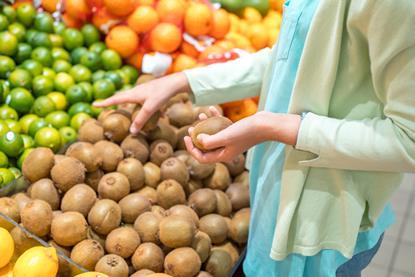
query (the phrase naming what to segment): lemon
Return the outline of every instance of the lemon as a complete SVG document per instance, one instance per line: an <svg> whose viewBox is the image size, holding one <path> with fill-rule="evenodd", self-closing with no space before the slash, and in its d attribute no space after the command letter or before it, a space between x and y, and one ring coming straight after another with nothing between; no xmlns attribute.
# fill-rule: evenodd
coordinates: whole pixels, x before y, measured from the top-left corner
<svg viewBox="0 0 415 277"><path fill-rule="evenodd" d="M0 277L13 277L13 264L11 263L10 262L7 266L0 268Z"/></svg>
<svg viewBox="0 0 415 277"><path fill-rule="evenodd" d="M12 237L9 232L5 229L0 227L0 254L1 252L0 259L0 268L1 268L7 265L10 261L13 255L14 251L14 242Z"/></svg>
<svg viewBox="0 0 415 277"><path fill-rule="evenodd" d="M28 276L29 271L31 277L53 277L57 275L58 269L58 259L56 251L53 247L47 247L38 246L29 249L22 254L17 260L14 267L13 272L13 277L24 277Z"/></svg>
<svg viewBox="0 0 415 277"><path fill-rule="evenodd" d="M79 274L74 277L109 277L108 275L98 272L87 272L85 273Z"/></svg>

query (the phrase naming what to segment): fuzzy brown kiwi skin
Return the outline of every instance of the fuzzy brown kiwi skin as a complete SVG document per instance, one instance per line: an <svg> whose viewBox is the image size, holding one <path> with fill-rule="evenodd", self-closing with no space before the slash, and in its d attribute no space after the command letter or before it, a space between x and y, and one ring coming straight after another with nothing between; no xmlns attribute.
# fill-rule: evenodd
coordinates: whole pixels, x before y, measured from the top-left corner
<svg viewBox="0 0 415 277"><path fill-rule="evenodd" d="M39 243L35 239L18 227L15 227L10 230L10 235L12 236L14 243L14 250L17 255L21 255L22 254L27 250L31 248L39 245ZM23 228L24 226L21 224L19 225Z"/></svg>
<svg viewBox="0 0 415 277"><path fill-rule="evenodd" d="M134 158L138 160L143 164L147 162L149 155L149 151L148 146L144 140L139 136L135 135L129 135L122 141L121 145L120 145L125 157L130 158Z"/></svg>
<svg viewBox="0 0 415 277"><path fill-rule="evenodd" d="M157 127L157 124L161 115L160 111L156 111L158 112L153 113L151 117L149 119L144 125L141 130L146 133L147 133L153 130ZM140 111L141 109L141 105L137 105L136 109L135 110L132 115L131 119L134 120Z"/></svg>
<svg viewBox="0 0 415 277"><path fill-rule="evenodd" d="M73 246L83 240L87 238L87 229L88 225L83 215L77 212L66 212L56 216L52 221L51 228L51 235L54 241L60 245L65 246Z"/></svg>
<svg viewBox="0 0 415 277"><path fill-rule="evenodd" d="M176 131L177 140L176 149L179 150L186 150L185 142L184 141L184 137L189 135L188 129L192 126L191 125L187 125L180 128Z"/></svg>
<svg viewBox="0 0 415 277"><path fill-rule="evenodd" d="M230 174L233 177L240 175L245 169L245 158L244 154L239 154L235 159L230 162L226 162L224 163L226 167L227 167Z"/></svg>
<svg viewBox="0 0 415 277"><path fill-rule="evenodd" d="M137 193L133 193L126 196L119 201L119 205L121 209L122 213L122 219L124 223L128 223L133 224L137 218L137 217L143 213L151 210L151 204L149 200L145 197Z"/></svg>
<svg viewBox="0 0 415 277"><path fill-rule="evenodd" d="M88 142L93 144L101 140L105 140L104 132L104 128L103 128L101 123L98 121L94 119L87 119L81 126L78 132L78 137L80 141L84 142Z"/></svg>
<svg viewBox="0 0 415 277"><path fill-rule="evenodd" d="M146 186L137 192L137 193L147 198L150 202L153 205L158 203L157 195L157 191L153 188L148 186Z"/></svg>
<svg viewBox="0 0 415 277"><path fill-rule="evenodd" d="M198 275L194 276L197 277L213 277L213 275L205 271L200 271Z"/></svg>
<svg viewBox="0 0 415 277"><path fill-rule="evenodd" d="M210 273L214 276L223 277L227 277L232 268L232 259L230 255L225 251L220 249L216 249L212 251L211 251L210 255L207 261L205 266L205 270Z"/></svg>
<svg viewBox="0 0 415 277"><path fill-rule="evenodd" d="M177 137L175 128L169 124L160 120L159 121L157 125L157 128L148 133L148 138L150 141L154 141L160 139L162 139L168 141L174 149L176 147L177 141Z"/></svg>
<svg viewBox="0 0 415 277"><path fill-rule="evenodd" d="M194 112L190 103L175 103L168 108L166 112L167 117L168 117L171 124L179 128L188 125L192 124L195 120Z"/></svg>
<svg viewBox="0 0 415 277"><path fill-rule="evenodd" d="M231 182L231 178L229 172L227 168L224 164L220 163L216 163L214 172L207 178L203 180L204 185L212 189L218 189L224 191L227 189Z"/></svg>
<svg viewBox="0 0 415 277"><path fill-rule="evenodd" d="M151 213L152 212L160 218L162 218L168 215L166 210L162 207L158 205L152 205L151 209Z"/></svg>
<svg viewBox="0 0 415 277"><path fill-rule="evenodd" d="M150 242L139 245L131 259L134 269L137 270L148 269L155 272L163 272L164 254L161 248L157 245Z"/></svg>
<svg viewBox="0 0 415 277"><path fill-rule="evenodd" d="M28 179L31 183L35 182L43 178L49 177L50 172L55 163L54 159L54 155L51 149L43 147L40 147L33 150L27 157L24 161L22 167L22 173L24 177Z"/></svg>
<svg viewBox="0 0 415 277"><path fill-rule="evenodd" d="M220 190L214 190L217 202L217 206L216 213L218 213L218 214L226 217L231 215L232 209L232 204L227 194L224 192Z"/></svg>
<svg viewBox="0 0 415 277"><path fill-rule="evenodd" d="M174 248L190 246L193 240L196 230L196 228L192 220L189 218L173 215L165 217L161 220L159 228L160 228L159 233L160 240L166 247Z"/></svg>
<svg viewBox="0 0 415 277"><path fill-rule="evenodd" d="M70 145L66 152L66 155L73 158L77 159L84 164L85 167L87 172L93 172L99 169L100 166L102 162L100 157L96 149L93 144L86 142L77 142L71 145Z"/></svg>
<svg viewBox="0 0 415 277"><path fill-rule="evenodd" d="M232 259L232 264L234 265L239 260L239 256L240 257L238 248L231 242L229 241L227 241L222 244L212 247L212 250L214 250L218 249L226 251L231 257Z"/></svg>
<svg viewBox="0 0 415 277"><path fill-rule="evenodd" d="M160 167L153 163L149 162L145 164L143 168L144 170L144 181L145 185L151 187L156 188L160 181L161 177L161 172Z"/></svg>
<svg viewBox="0 0 415 277"><path fill-rule="evenodd" d="M250 203L250 201L249 188L240 183L234 183L230 185L226 191L226 193L231 202L233 211L237 211L243 208L245 208L249 207Z"/></svg>
<svg viewBox="0 0 415 277"><path fill-rule="evenodd" d="M217 206L216 198L215 194L213 190L206 188L201 189L197 190L190 195L188 200L188 204L199 216L199 217L212 213L216 210Z"/></svg>
<svg viewBox="0 0 415 277"><path fill-rule="evenodd" d="M226 239L228 235L228 226L225 220L221 215L215 214L210 214L201 218L199 227L200 231L204 232L204 233L208 234L211 239L213 244L218 244L223 243Z"/></svg>
<svg viewBox="0 0 415 277"><path fill-rule="evenodd" d="M75 211L81 213L85 217L87 216L92 207L95 203L97 201L97 197L95 192L92 188L85 184L76 185L66 192L62 199L61 205L61 209L63 212L70 211Z"/></svg>
<svg viewBox="0 0 415 277"><path fill-rule="evenodd" d="M98 169L98 170L94 172L86 173L85 182L88 186L89 186L95 191L97 191L99 182L101 179L105 174L101 169Z"/></svg>
<svg viewBox="0 0 415 277"><path fill-rule="evenodd" d="M105 171L107 172L111 172L115 171L119 162L124 158L124 154L121 148L116 144L108 141L103 140L94 144L94 146L97 150L98 155L99 155L102 162L101 168Z"/></svg>
<svg viewBox="0 0 415 277"><path fill-rule="evenodd" d="M235 184L236 183L240 183L247 187L249 187L249 172L247 171L245 171L243 172L234 179Z"/></svg>
<svg viewBox="0 0 415 277"><path fill-rule="evenodd" d="M173 148L172 147L167 141L161 140L156 140L151 144L150 149L151 150L150 157L150 161L155 164L159 166L163 163L162 162L172 156L173 152Z"/></svg>
<svg viewBox="0 0 415 277"><path fill-rule="evenodd" d="M129 277L145 277L150 275L155 274L155 272L147 269L144 269L137 271Z"/></svg>
<svg viewBox="0 0 415 277"><path fill-rule="evenodd" d="M121 257L117 255L113 254L108 254L101 258L98 262L95 267L95 271L103 273L109 276L118 277L127 277L129 273L129 269L128 265L125 260Z"/></svg>
<svg viewBox="0 0 415 277"><path fill-rule="evenodd" d="M199 122L194 126L194 128L191 137L194 144L194 145L202 151L210 151L213 149L205 149L202 144L201 144L197 138L199 134L202 134L213 135L228 127L232 125L232 121L225 117L211 117L207 119Z"/></svg>
<svg viewBox="0 0 415 277"><path fill-rule="evenodd" d="M191 218L197 228L199 227L199 218L197 214L194 210L187 206L178 204L180 205L177 205L173 206L168 210L166 211L167 215L176 215Z"/></svg>
<svg viewBox="0 0 415 277"><path fill-rule="evenodd" d="M138 234L133 228L129 227L120 227L111 231L106 238L105 247L106 251L111 254L115 254L120 256L124 258L128 258L132 256L137 248L141 243L140 238Z"/></svg>
<svg viewBox="0 0 415 277"><path fill-rule="evenodd" d="M187 150L178 150L173 153L173 157L175 157L182 161L182 162L186 164L187 160L188 158L189 160L190 154Z"/></svg>
<svg viewBox="0 0 415 277"><path fill-rule="evenodd" d="M104 250L105 248L105 241L106 237L102 235L100 235L93 230L91 226L89 226L87 232L87 239L93 240L98 242L102 247Z"/></svg>
<svg viewBox="0 0 415 277"><path fill-rule="evenodd" d="M12 197L17 203L19 211L21 211L26 204L31 201L30 197L25 193L23 192L19 192L21 193L14 194Z"/></svg>
<svg viewBox="0 0 415 277"><path fill-rule="evenodd" d="M43 200L49 204L51 206L52 210L56 210L59 208L60 200L60 196L52 180L45 178L37 181L31 185L31 187L29 195L32 199L38 199Z"/></svg>
<svg viewBox="0 0 415 277"><path fill-rule="evenodd" d="M188 156L190 157L186 160L186 165L188 169L189 173L192 178L200 180L206 178L214 172L215 168L215 164L203 164L199 162L194 158L192 156Z"/></svg>
<svg viewBox="0 0 415 277"><path fill-rule="evenodd" d="M163 207L163 208L168 209L174 205L183 204L186 202L186 196L184 191L182 187L177 181L170 179L169 179L160 183L157 188L157 194L158 204Z"/></svg>
<svg viewBox="0 0 415 277"><path fill-rule="evenodd" d="M143 187L144 185L145 178L145 174L144 169L142 164L139 160L132 158L128 158L123 160L118 164L117 168L117 172L119 172L123 174L128 178L130 185L131 192L132 191L136 191Z"/></svg>
<svg viewBox="0 0 415 277"><path fill-rule="evenodd" d="M119 226L121 222L121 209L118 204L114 201L109 199L102 199L97 201L91 209L88 215L88 222L91 226L93 230L97 233L101 235L106 235Z"/></svg>
<svg viewBox="0 0 415 277"><path fill-rule="evenodd" d="M14 199L7 197L1 197L0 200L0 212L14 220L15 222L19 223L21 218L20 213L21 213L18 204L18 202ZM0 222L1 226L7 227L7 229L11 229L13 228L13 224L12 224L0 217Z"/></svg>
<svg viewBox="0 0 415 277"><path fill-rule="evenodd" d="M190 179L186 187L185 188L186 192L188 196L195 192L196 191L203 188L203 184L201 180Z"/></svg>
<svg viewBox="0 0 415 277"><path fill-rule="evenodd" d="M51 228L52 218L52 209L48 203L42 200L35 199L28 203L22 210L20 214L21 220L24 227L31 232L36 235L40 237L46 236L50 232Z"/></svg>
<svg viewBox="0 0 415 277"><path fill-rule="evenodd" d="M108 173L102 177L98 185L98 193L101 198L107 199L111 199L117 202L129 194L130 190L130 185L128 179L124 174L117 172L111 172L113 173Z"/></svg>
<svg viewBox="0 0 415 277"><path fill-rule="evenodd" d="M144 212L137 218L134 224L134 228L137 232L141 238L142 242L153 242L151 243L159 244L159 238L158 234L159 230L159 226L161 219L162 218L152 212Z"/></svg>
<svg viewBox="0 0 415 277"><path fill-rule="evenodd" d="M78 160L74 158L70 157L63 158L59 163L54 165L51 171L51 175L52 179L55 183L55 184L61 191L65 192L77 184L84 183L85 177L85 168L83 164Z"/></svg>
<svg viewBox="0 0 415 277"><path fill-rule="evenodd" d="M189 180L189 174L185 164L177 158L171 157L163 162L160 167L161 173L161 180L166 180L171 179L175 180L183 186L185 186Z"/></svg>
<svg viewBox="0 0 415 277"><path fill-rule="evenodd" d="M131 123L131 121L129 117L120 112L117 111L107 116L102 122L102 123L104 130L104 136L108 139L114 142L118 143L125 139L128 136Z"/></svg>
<svg viewBox="0 0 415 277"><path fill-rule="evenodd" d="M201 262L199 256L196 251L189 247L184 247L175 249L168 254L165 259L164 264L164 268L166 273L174 276L183 276L187 277L194 276L200 271L201 267Z"/></svg>
<svg viewBox="0 0 415 277"><path fill-rule="evenodd" d="M211 250L212 246L212 242L209 236L205 233L201 231L198 231L195 236L192 242L192 247L198 254L200 258L202 263L204 263L207 259Z"/></svg>
<svg viewBox="0 0 415 277"><path fill-rule="evenodd" d="M71 252L70 256L72 260L86 269L90 271L94 270L96 263L105 255L104 250L101 245L96 241L87 239L82 241L75 245Z"/></svg>
<svg viewBox="0 0 415 277"><path fill-rule="evenodd" d="M240 244L246 243L246 242L248 238L249 227L250 213L250 209L248 208L244 208L235 213L232 219L231 220L231 227L229 231L229 235L232 240Z"/></svg>

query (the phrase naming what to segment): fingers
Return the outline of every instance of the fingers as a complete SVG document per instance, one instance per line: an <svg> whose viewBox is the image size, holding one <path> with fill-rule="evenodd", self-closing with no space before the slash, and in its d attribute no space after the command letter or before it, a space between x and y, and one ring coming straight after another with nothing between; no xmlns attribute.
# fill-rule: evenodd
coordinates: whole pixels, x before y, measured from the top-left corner
<svg viewBox="0 0 415 277"><path fill-rule="evenodd" d="M198 148L195 147L190 137L186 136L184 139L187 150L192 156L200 162L203 163L215 163L224 160L224 150L223 148L213 151L205 153L201 152Z"/></svg>
<svg viewBox="0 0 415 277"><path fill-rule="evenodd" d="M115 105L127 103L133 103L137 102L137 96L132 90L130 90L120 93L118 93L111 97L101 101L97 101L92 104L96 107L100 107L101 108L110 106Z"/></svg>
<svg viewBox="0 0 415 277"><path fill-rule="evenodd" d="M202 121L207 119L209 117L204 113L200 113L199 116L199 120L201 120Z"/></svg>
<svg viewBox="0 0 415 277"><path fill-rule="evenodd" d="M133 134L137 134L143 127L145 124L150 118L155 111L152 111L152 109L149 109L147 105L144 104L135 118L134 118L130 128L130 132Z"/></svg>
<svg viewBox="0 0 415 277"><path fill-rule="evenodd" d="M219 110L214 106L210 106L209 109L209 110L212 114L212 116L221 116L221 114Z"/></svg>

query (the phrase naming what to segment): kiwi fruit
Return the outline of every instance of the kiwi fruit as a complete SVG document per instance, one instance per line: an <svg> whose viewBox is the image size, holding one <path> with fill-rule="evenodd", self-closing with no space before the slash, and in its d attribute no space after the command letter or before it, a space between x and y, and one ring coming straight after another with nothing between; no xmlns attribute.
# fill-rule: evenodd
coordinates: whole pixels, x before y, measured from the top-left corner
<svg viewBox="0 0 415 277"><path fill-rule="evenodd" d="M153 113L146 123L144 125L141 130L146 133L147 133L155 129L159 120L161 114L158 110L157 112ZM132 120L134 120L139 113L142 107L140 106L142 105L137 105L136 109L135 110L132 115Z"/></svg>
<svg viewBox="0 0 415 277"><path fill-rule="evenodd" d="M65 192L77 184L84 183L85 179L85 168L83 164L78 160L74 158L70 157L66 157L52 167L51 174L52 179L55 183L55 184L61 191Z"/></svg>
<svg viewBox="0 0 415 277"><path fill-rule="evenodd" d="M115 112L110 114L103 119L102 124L102 125L104 129L104 136L109 140L118 143L122 141L128 136L131 123L131 122L130 118L123 113L118 111Z"/></svg>
<svg viewBox="0 0 415 277"><path fill-rule="evenodd" d="M112 109L106 109L102 111L101 112L98 117L97 119L99 123L102 123L106 117L107 117L112 114L116 112L116 110Z"/></svg>
<svg viewBox="0 0 415 277"><path fill-rule="evenodd" d="M97 201L91 209L88 215L88 221L92 228L95 232L101 235L106 235L119 226L121 222L121 209L118 204L114 201L109 199L102 199Z"/></svg>
<svg viewBox="0 0 415 277"><path fill-rule="evenodd" d="M164 180L171 179L175 180L183 186L187 185L186 184L189 180L189 174L185 164L177 158L171 157L163 162L161 165L160 169L161 173L161 180Z"/></svg>
<svg viewBox="0 0 415 277"><path fill-rule="evenodd" d="M201 231L198 231L195 236L192 243L192 247L198 254L200 258L202 263L204 263L207 259L211 250L212 246L212 242L209 236L205 233Z"/></svg>
<svg viewBox="0 0 415 277"><path fill-rule="evenodd" d="M232 211L232 204L227 194L224 192L220 190L214 190L214 191L216 198L217 206L216 213L225 217L230 216L230 215Z"/></svg>
<svg viewBox="0 0 415 277"><path fill-rule="evenodd" d="M250 197L249 188L240 183L234 183L230 185L226 191L226 193L229 198L231 202L233 211L235 211L239 210L243 208L249 207L250 201Z"/></svg>
<svg viewBox="0 0 415 277"><path fill-rule="evenodd" d="M19 210L20 212L26 204L31 201L31 199L26 193L22 192L15 194L12 197L17 203ZM0 201L1 203L1 199Z"/></svg>
<svg viewBox="0 0 415 277"><path fill-rule="evenodd" d="M197 213L199 217L215 212L217 207L216 196L213 190L206 188L201 189L197 190L190 195L188 199L188 205Z"/></svg>
<svg viewBox="0 0 415 277"><path fill-rule="evenodd" d="M212 277L214 276L209 273L205 271L200 271L198 275L195 276L198 277Z"/></svg>
<svg viewBox="0 0 415 277"><path fill-rule="evenodd" d="M52 210L56 210L59 208L60 200L60 196L52 180L45 178L44 178L37 181L30 186L30 192L29 194L30 198L34 199L38 199L42 200L46 202L51 206Z"/></svg>
<svg viewBox="0 0 415 277"><path fill-rule="evenodd" d="M143 213L151 210L151 204L149 200L144 196L143 196L138 193L133 193L126 196L120 200L119 205L121 209L122 215L122 220L124 223L128 223L133 224L137 218L137 217Z"/></svg>
<svg viewBox="0 0 415 277"><path fill-rule="evenodd" d="M31 236L32 235L28 232L23 231L23 227L21 223L19 227L15 226L11 229L10 234L12 236L14 243L14 250L16 254L17 258L19 256L27 250L33 247L38 246L39 246L39 242Z"/></svg>
<svg viewBox="0 0 415 277"><path fill-rule="evenodd" d="M200 271L201 267L201 261L197 252L193 249L189 247L181 247L183 248L178 248L171 251L166 257L164 263L164 268L166 273L173 276L186 277L192 277L196 275Z"/></svg>
<svg viewBox="0 0 415 277"><path fill-rule="evenodd" d="M172 248L176 248L181 247L190 246L193 240L196 230L195 224L193 222L190 218L175 215L171 215L162 219L159 226L159 237L161 242L166 246Z"/></svg>
<svg viewBox="0 0 415 277"><path fill-rule="evenodd" d="M147 186L145 186L145 187L138 191L137 193L145 197L149 200L152 205L155 204L157 204L158 201L157 196L157 192L154 188Z"/></svg>
<svg viewBox="0 0 415 277"><path fill-rule="evenodd" d="M90 271L94 270L97 263L105 254L104 250L100 243L94 240L89 239L85 239L74 246L71 252L70 258L79 265Z"/></svg>
<svg viewBox="0 0 415 277"><path fill-rule="evenodd" d="M111 231L106 238L105 245L106 252L111 254L115 254L124 258L128 258L132 256L137 248L141 242L140 238L137 232L133 228L129 227L120 227Z"/></svg>
<svg viewBox="0 0 415 277"><path fill-rule="evenodd" d="M123 140L121 144L121 148L123 152L125 157L130 158L134 158L138 160L143 164L147 162L149 155L149 149L144 139L137 135L129 135Z"/></svg>
<svg viewBox="0 0 415 277"><path fill-rule="evenodd" d="M96 147L97 152L100 157L102 164L101 166L104 171L108 172L112 172L116 170L118 164L124 157L124 155L122 149L116 144L112 142L103 140L94 144L95 149Z"/></svg>
<svg viewBox="0 0 415 277"><path fill-rule="evenodd" d="M155 272L148 269L144 269L140 270L131 275L130 277L144 277L154 274Z"/></svg>
<svg viewBox="0 0 415 277"><path fill-rule="evenodd" d="M97 234L89 225L87 232L87 239L88 239L96 241L101 245L104 250L105 246L105 236Z"/></svg>
<svg viewBox="0 0 415 277"><path fill-rule="evenodd" d="M224 164L220 163L216 163L214 173L204 180L204 185L212 189L226 190L230 184L231 182L231 178L229 172L227 168Z"/></svg>
<svg viewBox="0 0 415 277"><path fill-rule="evenodd" d="M56 210L52 211L52 220L57 216L63 213L61 210Z"/></svg>
<svg viewBox="0 0 415 277"><path fill-rule="evenodd" d="M83 142L88 142L94 144L97 142L105 139L104 133L104 129L101 123L95 119L88 119L81 125L79 130L78 133L78 139Z"/></svg>
<svg viewBox="0 0 415 277"><path fill-rule="evenodd" d="M182 162L186 164L187 160L190 156L190 153L186 150L178 150L173 153L173 157L175 157L182 161Z"/></svg>
<svg viewBox="0 0 415 277"><path fill-rule="evenodd" d="M66 192L63 198L62 197L61 210L64 212L71 211L75 211L81 213L84 217L88 217L87 216L92 207L95 203L97 201L97 197L95 192L92 188L85 184L77 184Z"/></svg>
<svg viewBox="0 0 415 277"><path fill-rule="evenodd" d="M7 197L1 197L0 200L0 213L1 213L7 216L13 220L18 223L20 222L20 215L21 213L19 208L18 203L15 199ZM6 227L6 229L10 230L15 226L1 217L0 218L0 226L2 226Z"/></svg>
<svg viewBox="0 0 415 277"><path fill-rule="evenodd" d="M172 206L167 212L168 215L176 215L189 218L193 221L196 227L199 227L199 218L195 211L189 207L184 205L179 205Z"/></svg>
<svg viewBox="0 0 415 277"><path fill-rule="evenodd" d="M144 170L144 181L145 185L151 187L156 188L161 178L161 174L160 167L153 163L149 162L145 164L143 168Z"/></svg>
<svg viewBox="0 0 415 277"><path fill-rule="evenodd" d="M30 202L24 207L20 213L21 221L23 225L27 230L40 237L48 235L51 229L52 217L52 209L50 205L46 202L42 200L36 199ZM17 210L17 203L15 208Z"/></svg>
<svg viewBox="0 0 415 277"><path fill-rule="evenodd" d="M230 272L232 269L232 259L230 255L226 251L219 249L215 249L217 250L212 250L207 261L205 265L205 270L214 276L221 277L227 277Z"/></svg>
<svg viewBox="0 0 415 277"><path fill-rule="evenodd" d="M210 151L213 149L205 149L202 144L201 144L197 138L199 134L202 134L213 135L232 125L232 121L225 117L219 116L213 116L215 117L210 117L205 120L201 121L198 122L194 127L191 137L193 142L196 147L202 151Z"/></svg>
<svg viewBox="0 0 415 277"><path fill-rule="evenodd" d="M193 179L198 179L198 180L206 178L212 174L214 172L215 168L215 164L203 164L201 163L191 156L190 155L186 161L186 165L190 175Z"/></svg>
<svg viewBox="0 0 415 277"><path fill-rule="evenodd" d="M180 92L182 93L179 93L170 98L165 106L168 108L169 107L176 103L181 103L190 101L189 100L189 93L185 92Z"/></svg>
<svg viewBox="0 0 415 277"><path fill-rule="evenodd" d="M144 242L152 242L158 244L159 242L158 231L159 233L159 225L162 218L154 213L152 212L145 212L140 215L137 218L134 224L134 228L139 235L143 243Z"/></svg>
<svg viewBox="0 0 415 277"><path fill-rule="evenodd" d="M138 160L134 158L126 158L119 163L117 167L117 172L119 172L123 174L128 178L130 185L131 192L132 191L136 191L143 187L144 185L145 176L144 169L142 163Z"/></svg>
<svg viewBox="0 0 415 277"><path fill-rule="evenodd" d="M85 167L87 172L93 172L99 169L99 168L101 164L101 159L94 145L88 142L77 142L71 145L70 145L66 152L67 157L68 156L76 159L83 163Z"/></svg>
<svg viewBox="0 0 415 277"><path fill-rule="evenodd" d="M150 141L154 141L160 139L168 141L173 148L175 148L176 147L177 139L176 131L173 126L172 126L166 122L161 121L160 119L159 121L156 128L148 133L148 137Z"/></svg>
<svg viewBox="0 0 415 277"><path fill-rule="evenodd" d="M167 159L172 156L173 152L173 148L172 147L167 141L163 140L157 140L152 143L150 147L151 151L150 156L150 161L155 164L159 166Z"/></svg>
<svg viewBox="0 0 415 277"><path fill-rule="evenodd" d="M244 186L249 187L249 172L247 171L245 171L243 172L234 179L234 182L243 184Z"/></svg>
<svg viewBox="0 0 415 277"><path fill-rule="evenodd" d="M163 207L163 208L168 209L174 205L183 204L186 202L186 196L184 191L181 185L176 181L172 179L168 179L160 183L157 188L157 194L158 204Z"/></svg>
<svg viewBox="0 0 415 277"><path fill-rule="evenodd" d="M128 179L124 174L117 172L111 172L113 173L108 173L103 176L100 181L98 185L98 193L100 198L113 200L117 202L129 194L130 190L130 185Z"/></svg>
<svg viewBox="0 0 415 277"><path fill-rule="evenodd" d="M245 158L244 154L240 154L234 159L230 162L226 162L224 163L228 170L231 176L234 177L244 172L245 168Z"/></svg>
<svg viewBox="0 0 415 277"><path fill-rule="evenodd" d="M137 270L148 269L154 272L163 272L164 254L161 248L157 245L150 242L139 245L131 259L134 269Z"/></svg>
<svg viewBox="0 0 415 277"><path fill-rule="evenodd" d="M27 179L32 183L33 183L43 178L49 177L50 172L55 163L54 158L54 154L51 149L43 147L39 147L31 151L24 161L22 165L22 172L23 176Z"/></svg>
<svg viewBox="0 0 415 277"><path fill-rule="evenodd" d="M228 253L231 257L232 261L232 265L235 265L239 259L239 252L236 246L230 242L229 241L219 245L215 246L211 249L214 250L219 249L224 251Z"/></svg>
<svg viewBox="0 0 415 277"><path fill-rule="evenodd" d="M181 102L173 104L167 109L166 114L171 124L179 128L188 125L192 124L195 120L194 113L192 108L191 103L179 103Z"/></svg>
<svg viewBox="0 0 415 277"><path fill-rule="evenodd" d="M229 230L229 235L232 240L238 243L242 244L247 242L249 230L250 210L249 208L244 208L235 213L231 221L231 227Z"/></svg>
<svg viewBox="0 0 415 277"><path fill-rule="evenodd" d="M201 180L190 179L185 188L187 195L190 195L196 191L203 188L203 184Z"/></svg>
<svg viewBox="0 0 415 277"><path fill-rule="evenodd" d="M176 131L177 140L176 149L181 150L185 150L186 148L184 140L184 137L189 135L188 129L192 126L191 125L187 125L180 128Z"/></svg>
<svg viewBox="0 0 415 277"><path fill-rule="evenodd" d="M129 268L127 262L121 257L117 255L113 254L109 254L104 256L98 261L98 262L95 267L95 271L98 272L105 274L112 277L128 277L129 273Z"/></svg>
<svg viewBox="0 0 415 277"><path fill-rule="evenodd" d="M62 246L73 246L83 240L87 238L87 233L88 225L84 217L81 213L75 212L69 211L71 212L65 212L61 214L56 216L52 221L51 228L51 236L55 242Z"/></svg>
<svg viewBox="0 0 415 277"><path fill-rule="evenodd" d="M138 78L136 82L137 85L143 84L153 80L156 79L153 75L149 74L141 74Z"/></svg>
<svg viewBox="0 0 415 277"><path fill-rule="evenodd" d="M153 205L151 208L151 212L152 212L160 218L160 219L166 216L167 216L167 214L166 210L162 207L158 205Z"/></svg>
<svg viewBox="0 0 415 277"><path fill-rule="evenodd" d="M91 172L87 172L85 178L85 183L89 186L95 191L97 191L99 182L104 175L104 172L100 169L96 170L98 171Z"/></svg>
<svg viewBox="0 0 415 277"><path fill-rule="evenodd" d="M200 219L199 230L207 234L211 239L213 244L218 244L223 243L226 239L228 235L228 226L223 216L216 214L210 214L205 216Z"/></svg>
<svg viewBox="0 0 415 277"><path fill-rule="evenodd" d="M66 156L62 154L56 154L54 157L54 163L56 164L63 160L65 157L66 159Z"/></svg>
<svg viewBox="0 0 415 277"><path fill-rule="evenodd" d="M216 116L211 112L210 107L211 106L204 106L200 107L194 107L194 111L196 119L197 118L199 118L199 115L203 113L209 117L211 117ZM215 109L219 112L219 114L223 116L223 111L220 105L214 105Z"/></svg>

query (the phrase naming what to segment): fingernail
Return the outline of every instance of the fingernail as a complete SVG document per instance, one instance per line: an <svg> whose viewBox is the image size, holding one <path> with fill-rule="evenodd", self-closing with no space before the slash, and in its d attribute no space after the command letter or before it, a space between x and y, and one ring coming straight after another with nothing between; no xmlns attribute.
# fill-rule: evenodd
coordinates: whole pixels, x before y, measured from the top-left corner
<svg viewBox="0 0 415 277"><path fill-rule="evenodd" d="M132 134L136 134L137 132L137 128L133 125L132 127L131 125L130 131Z"/></svg>

